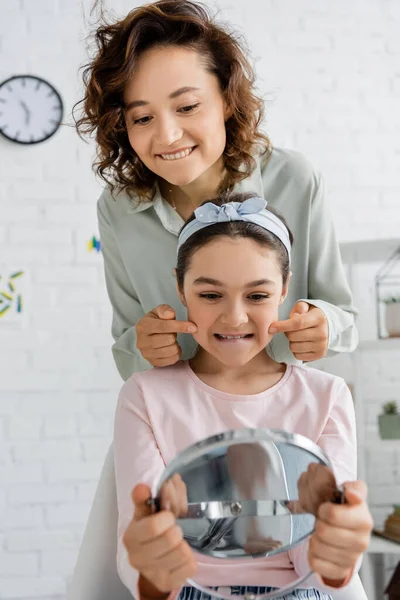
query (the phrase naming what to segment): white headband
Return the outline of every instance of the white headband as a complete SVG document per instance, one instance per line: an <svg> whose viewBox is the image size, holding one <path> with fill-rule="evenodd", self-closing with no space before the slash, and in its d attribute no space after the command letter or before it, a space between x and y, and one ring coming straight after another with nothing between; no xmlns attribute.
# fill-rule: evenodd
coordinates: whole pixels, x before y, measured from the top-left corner
<svg viewBox="0 0 400 600"><path fill-rule="evenodd" d="M178 239L178 251L183 244L196 232L213 224L232 221L241 221L253 223L274 234L282 243L285 247L290 261L291 251L291 246L288 229L280 219L268 210L266 209L267 201L258 197L253 197L243 202L231 202L218 206L211 202L209 202L201 206L194 211L195 218L186 225L182 230Z"/></svg>

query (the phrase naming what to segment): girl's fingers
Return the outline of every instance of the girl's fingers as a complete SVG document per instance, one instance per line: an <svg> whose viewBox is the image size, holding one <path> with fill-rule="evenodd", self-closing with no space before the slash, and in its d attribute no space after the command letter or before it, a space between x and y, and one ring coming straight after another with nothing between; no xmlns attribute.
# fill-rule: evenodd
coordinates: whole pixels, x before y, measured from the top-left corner
<svg viewBox="0 0 400 600"><path fill-rule="evenodd" d="M171 588L176 588L181 586L188 578L192 578L195 574L197 570L197 564L192 553L191 557L180 566L172 571L170 574Z"/></svg>
<svg viewBox="0 0 400 600"><path fill-rule="evenodd" d="M359 557L363 552L365 548L363 543L361 541L353 539L348 539L349 546L345 547L337 547L323 541L314 533L310 541L309 554L317 558L327 560L341 566L350 567L355 565Z"/></svg>
<svg viewBox="0 0 400 600"><path fill-rule="evenodd" d="M161 507L166 510L170 510L175 516L177 518L184 516L187 512L188 503L186 486L183 481L180 475L176 473L168 480L163 485L161 491Z"/></svg>
<svg viewBox="0 0 400 600"><path fill-rule="evenodd" d="M189 556L183 555L180 562L172 569L166 569L151 567L142 571L144 575L159 590L167 593L171 591L171 589L183 587L187 579L193 577L197 569L197 565L192 552L191 551Z"/></svg>
<svg viewBox="0 0 400 600"><path fill-rule="evenodd" d="M351 505L347 504L339 505L327 502L320 506L318 513L318 519L340 529L345 529L361 533L370 533L373 526L373 521L367 506L364 502L359 505Z"/></svg>
<svg viewBox="0 0 400 600"><path fill-rule="evenodd" d="M174 483L173 478L171 478L164 483L161 490L161 508L164 510L171 511L174 516L177 517L179 512L179 501L177 492L176 487Z"/></svg>
<svg viewBox="0 0 400 600"><path fill-rule="evenodd" d="M163 555L154 563L159 569L172 571L179 568L182 564L184 564L191 559L192 553L189 546L185 542L181 542L175 549L169 550Z"/></svg>
<svg viewBox="0 0 400 600"><path fill-rule="evenodd" d="M183 565L187 564L192 560L194 560L192 551L186 542L182 541L176 548L167 551L167 552L156 559L152 556L141 556L142 564L137 566L143 566L145 570L149 569L154 570L159 573L168 573L169 575L176 570L179 570Z"/></svg>
<svg viewBox="0 0 400 600"><path fill-rule="evenodd" d="M365 551L366 547L365 547L369 540L369 536L365 534L356 534L352 531L345 529L340 529L317 519L313 536L315 536L315 540L328 547L336 549L340 552L345 551L349 548L360 554Z"/></svg>
<svg viewBox="0 0 400 600"><path fill-rule="evenodd" d="M352 572L353 568L346 568L332 563L325 559L321 558L311 557L310 555L309 560L310 566L313 571L322 577L327 579L334 580L342 581L346 579Z"/></svg>
<svg viewBox="0 0 400 600"><path fill-rule="evenodd" d="M354 505L359 504L366 501L368 493L368 489L366 483L360 480L356 480L358 481L345 482L344 485L346 499L348 503Z"/></svg>
<svg viewBox="0 0 400 600"><path fill-rule="evenodd" d="M151 540L149 542L141 543L138 551L142 556L146 556L146 563L151 564L154 564L167 555L165 554L171 553L179 548L183 540L183 534L181 528L177 525L172 527L165 533L159 537ZM150 563L149 563L148 559L150 559Z"/></svg>
<svg viewBox="0 0 400 600"><path fill-rule="evenodd" d="M179 516L184 516L187 514L188 508L188 503L187 490L186 486L184 482L178 474L178 480L177 484L178 488L178 492L180 503L180 507Z"/></svg>
<svg viewBox="0 0 400 600"><path fill-rule="evenodd" d="M124 535L124 543L128 548L137 546L138 544L145 543L166 533L170 528L175 526L175 518L172 513L165 511L161 511L161 512L145 517L139 521L132 520Z"/></svg>
<svg viewBox="0 0 400 600"><path fill-rule="evenodd" d="M142 571L147 568L163 570L169 570L177 566L190 555L190 548L183 540L182 533L176 524L173 528L158 538L152 539L145 543L138 543L130 547L129 556L129 561L131 565L138 570Z"/></svg>

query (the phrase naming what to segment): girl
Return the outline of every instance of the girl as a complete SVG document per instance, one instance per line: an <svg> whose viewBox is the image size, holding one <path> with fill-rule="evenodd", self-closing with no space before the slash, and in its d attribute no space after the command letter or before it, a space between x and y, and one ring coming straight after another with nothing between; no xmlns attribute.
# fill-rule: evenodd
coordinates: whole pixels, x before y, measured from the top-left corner
<svg viewBox="0 0 400 600"><path fill-rule="evenodd" d="M320 177L303 157L295 152L274 148L259 128L263 117L263 103L254 90L254 73L237 36L216 23L202 4L186 0L161 0L134 9L121 21L100 26L96 33L97 51L84 73L85 95L82 102L83 113L77 123L79 132L95 132L98 152L97 173L108 183L98 203L98 218L107 287L113 310L114 359L123 380L152 366L167 366L192 355L195 345L192 335L196 326L187 320L186 308L179 301L173 276L178 232L193 209L222 190L253 191L265 198L285 215L296 237L297 251L292 264L293 275L287 300L271 326L270 334L277 333L267 348L276 359L289 362L316 360L328 353L353 351L357 342L352 299L345 277ZM111 450L107 457L79 557L70 593L73 600L113 597L118 580L112 570L114 550L110 544L116 524L113 460ZM90 576L86 576L89 555L91 567Z"/></svg>
<svg viewBox="0 0 400 600"><path fill-rule="evenodd" d="M157 368L133 375L122 388L116 414L114 443L119 515L117 560L120 576L135 598L157 599L182 597L195 599L201 596L194 588L182 590L186 579L194 575L199 584L215 586L257 586L281 587L312 569L317 573L312 582L320 590L297 590L284 598L330 598L329 593L348 584L368 543L372 522L365 500L365 484L356 481L356 449L354 415L350 392L342 379L313 369L276 362L264 350L271 341L270 326L277 318L279 308L289 293L292 236L284 220L274 211L266 209L266 201L251 195L234 194L221 196L200 206L186 223L179 235L176 277L178 294L197 330L194 336L199 348L193 358L162 369ZM278 556L274 560L230 561L211 566L199 554L196 558L184 540L170 508L152 516L145 505L166 466L183 448L211 435L240 427L277 428L305 435L319 445L331 459L337 481L345 484L347 505L322 504L318 509L315 530L310 541ZM312 487L313 472L310 468L302 487ZM133 488L134 516L132 520L131 492ZM173 495L180 494L178 480Z"/></svg>

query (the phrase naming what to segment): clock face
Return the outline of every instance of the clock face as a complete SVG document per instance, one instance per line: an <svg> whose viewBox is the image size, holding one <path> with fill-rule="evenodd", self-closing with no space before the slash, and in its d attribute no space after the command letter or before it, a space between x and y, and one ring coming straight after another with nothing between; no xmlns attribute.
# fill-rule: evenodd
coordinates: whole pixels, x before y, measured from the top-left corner
<svg viewBox="0 0 400 600"><path fill-rule="evenodd" d="M0 84L0 132L8 139L21 144L33 144L44 141L52 136L60 126L63 115L63 104L60 96L53 86L41 78L30 75L21 75L12 77Z"/></svg>

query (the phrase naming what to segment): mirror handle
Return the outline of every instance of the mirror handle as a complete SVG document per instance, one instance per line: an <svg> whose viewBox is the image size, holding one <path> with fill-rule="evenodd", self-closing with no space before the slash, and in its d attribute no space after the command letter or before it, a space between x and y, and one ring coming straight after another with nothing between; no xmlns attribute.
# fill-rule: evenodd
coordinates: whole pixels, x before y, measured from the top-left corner
<svg viewBox="0 0 400 600"><path fill-rule="evenodd" d="M146 501L146 505L150 507L153 514L161 511L161 499L158 497L151 497Z"/></svg>
<svg viewBox="0 0 400 600"><path fill-rule="evenodd" d="M344 487L342 486L338 486L338 488L334 491L331 502L335 504L344 504L346 503L345 496Z"/></svg>

